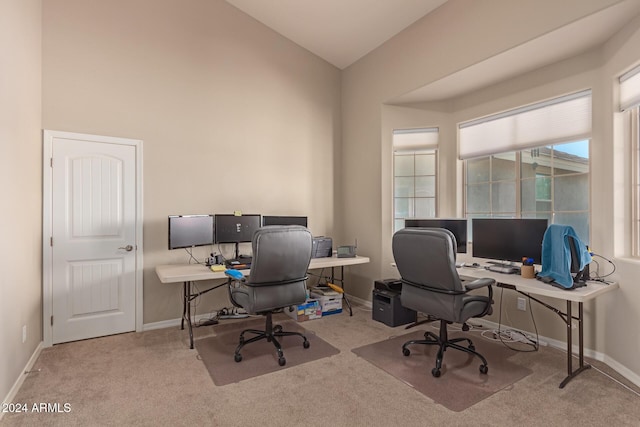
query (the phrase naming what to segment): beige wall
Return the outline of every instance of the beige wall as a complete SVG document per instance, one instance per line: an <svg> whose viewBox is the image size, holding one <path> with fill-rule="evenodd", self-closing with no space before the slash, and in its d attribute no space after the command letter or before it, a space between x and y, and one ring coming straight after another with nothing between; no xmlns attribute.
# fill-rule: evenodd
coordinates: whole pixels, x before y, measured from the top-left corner
<svg viewBox="0 0 640 427"><path fill-rule="evenodd" d="M624 203L615 212L613 195L625 178L614 175L614 170L621 170L614 160L623 157L612 142L617 140L612 118L615 95L615 76L640 60L637 50L638 18L631 22L607 45L484 89L435 104L404 106L386 106L387 101L508 49L615 2L592 1L588 2L492 1L490 9L482 2L450 0L445 5L346 70L343 76L343 173L347 184L342 194L344 208L340 213L344 229L352 233L367 233L369 237L362 252L372 255L373 265L353 278L359 282L358 296L369 299L373 280L394 274L387 264L392 258L390 248L391 170L390 129L405 126L439 126L444 135L441 143L439 199L439 215L449 215L461 212L462 179L459 162L455 159L456 126L458 122L586 88L593 89L592 195L591 242L597 252L609 258L615 257L613 235L615 218L625 218ZM640 272L639 262L617 258L620 290L586 305L587 347L595 350L614 367L638 380L640 373L640 361L633 356L640 350L640 337L621 332L622 325L637 324L640 296L633 282ZM540 332L546 336L564 341L565 329L559 318L545 309L534 305L533 309ZM513 326L533 331L530 318L515 310L515 296L507 293L505 297L506 311ZM361 152L367 152L369 164L355 167ZM442 179L456 181L455 188L443 188ZM360 221L362 209L372 212L368 221ZM516 2L518 8L531 9L529 13L513 13ZM599 261L604 271L609 271L607 262ZM377 205L381 206L378 214L372 207ZM423 109L422 115L413 109Z"/></svg>
<svg viewBox="0 0 640 427"><path fill-rule="evenodd" d="M0 174L2 207L0 213L0 398L5 398L42 339L41 276L41 176L41 79L41 8L39 0L26 0L22 1L0 0ZM22 343L22 327L27 326L27 341Z"/></svg>
<svg viewBox="0 0 640 427"><path fill-rule="evenodd" d="M188 7L176 0L110 1L61 0L43 3L43 128L132 138L144 140L144 324L179 318L181 285L161 285L154 272L155 265L189 261L185 250L167 251L167 215L175 214L231 213L236 210L249 213L309 216L309 228L317 235L332 235L334 227L334 157L340 141L340 70L291 42L221 0L191 0ZM229 305L224 289L197 305L198 314ZM197 248L195 252L203 260L211 248Z"/></svg>

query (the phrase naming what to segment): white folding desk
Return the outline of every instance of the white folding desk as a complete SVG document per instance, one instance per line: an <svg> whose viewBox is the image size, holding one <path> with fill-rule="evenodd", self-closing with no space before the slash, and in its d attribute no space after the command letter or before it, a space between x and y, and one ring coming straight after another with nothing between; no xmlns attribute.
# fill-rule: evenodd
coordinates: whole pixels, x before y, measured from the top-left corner
<svg viewBox="0 0 640 427"><path fill-rule="evenodd" d="M223 271L217 272L212 271L209 267L201 264L172 264L170 265L160 265L156 266L155 270L158 277L162 283L183 283L183 310L181 324L181 329L184 329L184 323L186 319L188 327L190 340L190 348L194 349L193 340L193 333L191 317L191 301L195 298L216 288L213 287L195 294L192 293L192 284L196 281L223 279L227 278ZM331 280L340 282L340 286L344 289L344 266L370 263L369 257L360 256L345 258L340 258L334 256L323 258L312 258L308 270L327 268L331 268ZM341 276L336 278L334 269L339 266L341 270ZM345 295L345 300L352 316L351 306ZM250 269L240 270L246 276L250 273Z"/></svg>
<svg viewBox="0 0 640 427"><path fill-rule="evenodd" d="M574 377L584 370L590 368L590 365L584 363L583 325L584 321L583 312L583 303L593 299L602 294L613 290L619 287L617 283L606 283L595 281L588 281L586 286L571 290L561 289L534 279L523 278L518 274L505 274L489 271L483 268L458 267L458 272L461 277L477 278L486 277L495 279L497 286L514 290L534 300L559 315L565 322L567 329L567 376L558 387L563 388ZM578 339L579 363L578 367L574 372L572 364L572 318L578 321ZM566 313L532 296L532 295L549 297L566 301ZM578 304L578 317L572 316L572 301Z"/></svg>

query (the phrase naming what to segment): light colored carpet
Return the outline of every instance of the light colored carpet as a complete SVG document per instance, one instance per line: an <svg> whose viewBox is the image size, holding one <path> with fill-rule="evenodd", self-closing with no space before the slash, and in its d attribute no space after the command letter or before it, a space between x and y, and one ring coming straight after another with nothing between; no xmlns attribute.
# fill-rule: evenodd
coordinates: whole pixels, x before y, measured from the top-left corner
<svg viewBox="0 0 640 427"><path fill-rule="evenodd" d="M532 374L461 412L452 411L353 353L352 349L380 341L406 332L403 327L392 328L371 319L371 311L363 307L356 307L352 318L345 312L300 324L340 350L339 354L225 386L215 386L196 350L189 349L187 332L176 327L139 333L132 333L58 345L43 350L34 367L42 371L28 375L13 402L58 402L72 405L69 413L23 413L5 414L0 426L259 426L404 426L557 426L637 426L640 418L640 397L592 368L584 372L562 389L557 388L565 375L566 361L564 352L544 347L538 353L514 353L510 361L531 369ZM195 329L196 339L215 334L215 326ZM595 364L618 379L617 374L602 364ZM447 381L447 374L439 379Z"/></svg>
<svg viewBox="0 0 640 427"><path fill-rule="evenodd" d="M286 362L285 366L279 366L277 352L273 343L262 340L248 344L241 350L242 362L234 362L234 353L239 341L239 333L245 329L264 329L266 319L262 318L217 326L215 336L195 340L195 346L212 379L216 385L220 386L244 380L338 354L339 350L318 337L313 332L307 331L294 320L277 320L274 316L274 325L281 325L284 331L305 333L310 345L306 350L303 346L303 339L298 336L277 337L282 347ZM246 334L245 339L251 338L255 334Z"/></svg>
<svg viewBox="0 0 640 427"><path fill-rule="evenodd" d="M432 377L431 371L435 364L438 346L413 344L408 347L411 353L407 356L402 355L402 345L409 340L424 340L424 331L415 331L352 350L354 353L387 372L442 405L453 411L462 411L530 374L532 370L512 362L507 359L515 353L496 342L491 342L478 336L470 337L470 334L450 333L449 338L468 337L472 338L477 351L486 358L489 371L486 375L479 373L480 359L463 352L450 348L445 352L440 378Z"/></svg>

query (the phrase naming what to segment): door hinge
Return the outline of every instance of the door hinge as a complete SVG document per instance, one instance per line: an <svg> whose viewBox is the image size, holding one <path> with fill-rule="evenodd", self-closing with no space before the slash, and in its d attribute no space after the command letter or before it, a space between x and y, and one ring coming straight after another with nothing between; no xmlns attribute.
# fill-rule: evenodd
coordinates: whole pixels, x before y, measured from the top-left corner
<svg viewBox="0 0 640 427"><path fill-rule="evenodd" d="M50 246L53 246L53 237L50 237Z"/></svg>
<svg viewBox="0 0 640 427"><path fill-rule="evenodd" d="M53 158L50 158L50 167L53 167Z"/></svg>
<svg viewBox="0 0 640 427"><path fill-rule="evenodd" d="M50 319L51 326L53 326L54 322L54 319L53 314Z"/></svg>

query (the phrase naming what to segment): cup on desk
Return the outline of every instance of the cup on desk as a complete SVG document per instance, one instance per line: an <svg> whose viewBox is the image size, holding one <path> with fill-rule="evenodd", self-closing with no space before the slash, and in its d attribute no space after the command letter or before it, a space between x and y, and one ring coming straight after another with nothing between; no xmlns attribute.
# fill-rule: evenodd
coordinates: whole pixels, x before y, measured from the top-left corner
<svg viewBox="0 0 640 427"><path fill-rule="evenodd" d="M521 267L521 277L531 279L535 278L535 272L534 265L530 265L524 264Z"/></svg>
<svg viewBox="0 0 640 427"><path fill-rule="evenodd" d="M522 260L521 273L521 277L530 279L535 278L535 275L534 262L533 258L523 257Z"/></svg>

